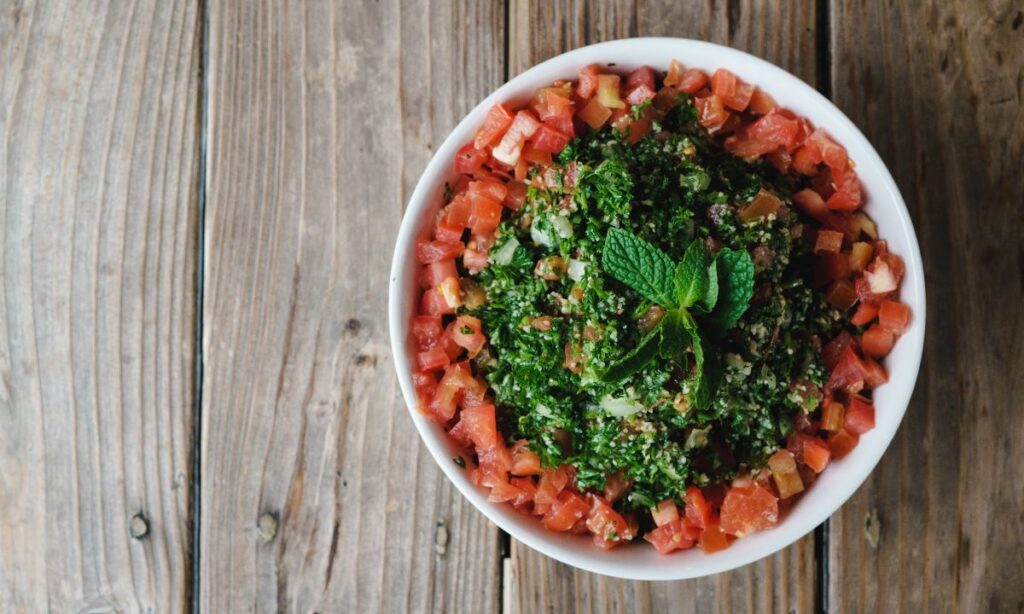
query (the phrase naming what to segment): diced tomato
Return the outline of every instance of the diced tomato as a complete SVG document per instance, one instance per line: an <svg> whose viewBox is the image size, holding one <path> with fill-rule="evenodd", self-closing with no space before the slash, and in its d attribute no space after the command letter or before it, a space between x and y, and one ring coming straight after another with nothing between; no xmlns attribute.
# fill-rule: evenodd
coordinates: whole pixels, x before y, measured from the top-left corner
<svg viewBox="0 0 1024 614"><path fill-rule="evenodd" d="M823 405L822 412L821 426L822 430L831 431L835 431L839 430L843 427L844 421L845 408L842 403L836 401L832 401Z"/></svg>
<svg viewBox="0 0 1024 614"><path fill-rule="evenodd" d="M429 405L429 409L439 418L441 422L446 422L454 417L457 403L464 387L464 383L467 377L472 377L462 371L468 371L468 367L463 362L446 367L445 373L438 385L435 393ZM465 411L461 421L465 421ZM468 426L463 426L464 430L468 431Z"/></svg>
<svg viewBox="0 0 1024 614"><path fill-rule="evenodd" d="M862 334L861 341L862 352L867 356L875 359L879 359L885 356L890 352L894 342L894 336L892 331L885 328L878 324L874 324Z"/></svg>
<svg viewBox="0 0 1024 614"><path fill-rule="evenodd" d="M517 441L511 450L512 456L512 467L510 471L513 475L520 476L540 475L543 473L539 456L530 450L525 439Z"/></svg>
<svg viewBox="0 0 1024 614"><path fill-rule="evenodd" d="M605 107L611 109L624 109L626 105L622 100L620 94L620 76L612 74L602 74L597 77L597 100Z"/></svg>
<svg viewBox="0 0 1024 614"><path fill-rule="evenodd" d="M535 502L542 504L552 504L567 485L571 479L567 465L562 465L556 468L544 468L539 483Z"/></svg>
<svg viewBox="0 0 1024 614"><path fill-rule="evenodd" d="M684 526L685 520L681 518L677 519L648 532L644 535L644 539L653 545L656 550L661 554L667 554L676 550L685 549L689 548L693 546L693 540L687 537L687 532Z"/></svg>
<svg viewBox="0 0 1024 614"><path fill-rule="evenodd" d="M814 157L822 161L830 168L834 170L843 168L848 165L848 155L845 148L833 141L824 131L819 128L812 133L806 140L805 145L814 155Z"/></svg>
<svg viewBox="0 0 1024 614"><path fill-rule="evenodd" d="M543 122L559 117L572 116L571 84L566 83L560 86L545 87L538 90L531 106L536 113L538 118Z"/></svg>
<svg viewBox="0 0 1024 614"><path fill-rule="evenodd" d="M580 69L577 87L577 95L581 98L588 99L593 95L597 88L598 80L598 66L595 64L591 64Z"/></svg>
<svg viewBox="0 0 1024 614"><path fill-rule="evenodd" d="M885 369L877 362L870 358L865 358L863 361L865 371L864 382L864 386L868 389L875 389L882 385L888 381L888 375Z"/></svg>
<svg viewBox="0 0 1024 614"><path fill-rule="evenodd" d="M630 121L627 128L628 134L626 140L628 144L634 144L639 141L651 131L652 127L652 122L648 119L642 118L631 122Z"/></svg>
<svg viewBox="0 0 1024 614"><path fill-rule="evenodd" d="M466 249L463 254L463 264L467 270L471 275L475 275L484 269L488 267L489 263L488 253L470 249Z"/></svg>
<svg viewBox="0 0 1024 614"><path fill-rule="evenodd" d="M670 63L663 82L666 85L678 85L681 80L681 76L684 70L683 66L677 59L672 59Z"/></svg>
<svg viewBox="0 0 1024 614"><path fill-rule="evenodd" d="M468 143L457 151L455 158L455 169L457 173L467 174L471 174L477 171L488 159L488 152L484 150L476 149L473 143Z"/></svg>
<svg viewBox="0 0 1024 614"><path fill-rule="evenodd" d="M809 467L816 473L820 473L825 469L831 458L831 451L825 442L820 439L815 437L805 443L802 458L798 459L804 464Z"/></svg>
<svg viewBox="0 0 1024 614"><path fill-rule="evenodd" d="M551 166L553 160L550 152L544 151L537 148L533 142L528 142L523 148L520 160L520 164L525 160L529 165L538 166L545 168ZM518 164L517 166L517 175L518 173Z"/></svg>
<svg viewBox="0 0 1024 614"><path fill-rule="evenodd" d="M857 302L857 294L853 285L847 280L838 280L831 285L826 294L826 299L829 304L841 311L847 311Z"/></svg>
<svg viewBox="0 0 1024 614"><path fill-rule="evenodd" d="M458 273L453 259L446 259L433 262L424 267L420 277L420 286L425 289L435 287L449 277L458 278Z"/></svg>
<svg viewBox="0 0 1024 614"><path fill-rule="evenodd" d="M411 326L411 333L416 339L420 348L428 348L435 344L442 334L442 324L440 316L430 315L417 315L412 317Z"/></svg>
<svg viewBox="0 0 1024 614"><path fill-rule="evenodd" d="M748 125L745 129L749 138L770 143L787 149L793 147L799 132L800 127L798 121L789 117L778 109L772 109L760 118Z"/></svg>
<svg viewBox="0 0 1024 614"><path fill-rule="evenodd" d="M824 201L818 193L813 190L806 188L795 193L792 197L793 201L800 210L811 217L819 221L823 221L830 215L830 211Z"/></svg>
<svg viewBox="0 0 1024 614"><path fill-rule="evenodd" d="M503 208L500 201L491 198L482 194L470 194L468 197L470 201L470 212L468 224L474 234L485 234L493 231L500 225Z"/></svg>
<svg viewBox="0 0 1024 614"><path fill-rule="evenodd" d="M686 488L685 497L685 516L695 527L705 528L711 525L713 518L713 512L701 489L695 486L690 486Z"/></svg>
<svg viewBox="0 0 1024 614"><path fill-rule="evenodd" d="M437 288L433 288L425 290L421 298L420 307L420 313L429 316L435 316L454 313L454 308L450 306L447 300Z"/></svg>
<svg viewBox="0 0 1024 614"><path fill-rule="evenodd" d="M614 510L609 503L599 496L592 495L592 504L586 518L586 526L593 535L595 545L603 549L608 549L629 541L633 538L632 532L623 516Z"/></svg>
<svg viewBox="0 0 1024 614"><path fill-rule="evenodd" d="M843 348L838 362L832 371L826 386L826 391L830 392L841 390L851 393L856 393L863 389L867 373L867 369L864 362L857 354L851 345Z"/></svg>
<svg viewBox="0 0 1024 614"><path fill-rule="evenodd" d="M421 240L416 243L416 252L417 258L422 264L427 264L453 258L458 255L462 251L464 247L462 243L457 241L425 241Z"/></svg>
<svg viewBox="0 0 1024 614"><path fill-rule="evenodd" d="M833 433L828 438L827 443L833 457L837 460L841 459L848 455L857 445L859 441L859 436L844 429Z"/></svg>
<svg viewBox="0 0 1024 614"><path fill-rule="evenodd" d="M884 329L890 331L896 335L900 335L904 333L909 322L910 318L910 308L906 305L895 301L885 300L880 303L878 311L879 325Z"/></svg>
<svg viewBox="0 0 1024 614"><path fill-rule="evenodd" d="M858 348L857 340L847 331L841 331L837 336L823 347L821 353L824 364L827 370L831 371L835 369L845 348L849 347Z"/></svg>
<svg viewBox="0 0 1024 614"><path fill-rule="evenodd" d="M778 492L781 499L786 499L804 491L804 485L797 470L796 459L791 451L784 449L779 449L769 459L769 467Z"/></svg>
<svg viewBox="0 0 1024 614"><path fill-rule="evenodd" d="M779 106L774 99L762 89L755 87L751 97L748 110L755 115L765 115Z"/></svg>
<svg viewBox="0 0 1024 614"><path fill-rule="evenodd" d="M844 427L848 432L860 435L872 430L875 426L875 410L873 404L868 400L858 395L852 395L846 408L844 422Z"/></svg>
<svg viewBox="0 0 1024 614"><path fill-rule="evenodd" d="M612 114L611 110L603 105L597 98L594 98L578 112L578 117L593 129L598 129L603 126Z"/></svg>
<svg viewBox="0 0 1024 614"><path fill-rule="evenodd" d="M904 265L902 259L895 255L880 252L865 271L863 276L864 288L858 287L859 295L863 290L862 300L870 300L876 297L879 301L893 295L898 288L904 271ZM879 249L876 242L876 252Z"/></svg>
<svg viewBox="0 0 1024 614"><path fill-rule="evenodd" d="M425 408L434 394L437 386L437 378L435 374L431 372L414 372L412 378L417 397L419 401L421 409Z"/></svg>
<svg viewBox="0 0 1024 614"><path fill-rule="evenodd" d="M496 426L495 413L495 408L491 403L474 407L467 407L462 410L460 422L465 422L465 426L467 435L479 451L492 448L497 445L499 438ZM450 375L446 371L445 378ZM452 367L458 368L459 364Z"/></svg>
<svg viewBox="0 0 1024 614"><path fill-rule="evenodd" d="M546 125L542 125L534 134L531 138L534 145L537 149L544 152L555 153L561 152L569 140L568 136Z"/></svg>
<svg viewBox="0 0 1024 614"><path fill-rule="evenodd" d="M628 91L640 86L645 86L653 92L655 88L655 71L650 66L641 66L630 73L627 77L625 88Z"/></svg>
<svg viewBox="0 0 1024 614"><path fill-rule="evenodd" d="M675 503L672 499L665 499L657 504L655 508L651 510L652 518L656 526L662 526L671 522L676 521L679 517L678 509Z"/></svg>
<svg viewBox="0 0 1024 614"><path fill-rule="evenodd" d="M638 105L647 100L652 100L655 96L655 91L651 88L642 84L630 90L629 90L625 100L631 105Z"/></svg>
<svg viewBox="0 0 1024 614"><path fill-rule="evenodd" d="M505 199L503 205L513 210L518 210L525 201L527 192L527 187L523 182L513 181L507 184L508 191Z"/></svg>
<svg viewBox="0 0 1024 614"><path fill-rule="evenodd" d="M467 194L471 201L474 196L484 196L501 203L506 197L508 189L505 183L492 179L485 179L487 180L472 181L468 183Z"/></svg>
<svg viewBox="0 0 1024 614"><path fill-rule="evenodd" d="M500 162L514 167L518 161L523 147L527 139L533 135L541 125L533 113L527 110L520 110L516 114L510 125L498 144L492 151L492 156Z"/></svg>
<svg viewBox="0 0 1024 614"><path fill-rule="evenodd" d="M677 87L681 91L692 95L698 92L707 86L709 79L706 73L698 69L687 69L682 73Z"/></svg>
<svg viewBox="0 0 1024 614"><path fill-rule="evenodd" d="M748 106L754 91L754 86L743 81L730 71L721 68L716 70L712 77L711 82L712 93L720 98L725 106L736 111L744 111Z"/></svg>
<svg viewBox="0 0 1024 614"><path fill-rule="evenodd" d="M508 472L511 466L511 455L499 436L494 445L484 448L477 447L476 452L479 460L480 478L480 483L485 486L492 487L496 484L508 482Z"/></svg>
<svg viewBox="0 0 1024 614"><path fill-rule="evenodd" d="M569 489L561 492L555 502L553 502L541 521L545 528L555 531L568 531L581 519L587 514L590 508L585 498Z"/></svg>
<svg viewBox="0 0 1024 614"><path fill-rule="evenodd" d="M814 251L817 252L829 252L838 253L842 247L843 239L843 234L840 232L822 229L818 231Z"/></svg>
<svg viewBox="0 0 1024 614"><path fill-rule="evenodd" d="M504 502L511 502L523 496L524 492L510 482L497 481L491 485L491 491L488 496L488 501L497 503Z"/></svg>
<svg viewBox="0 0 1024 614"><path fill-rule="evenodd" d="M520 491L512 501L513 507L521 508L533 501L537 489L533 480L528 477L512 477L510 483Z"/></svg>
<svg viewBox="0 0 1024 614"><path fill-rule="evenodd" d="M754 531L768 529L775 525L778 520L778 499L767 489L751 480L737 480L727 492L721 511L721 530L737 537L742 537Z"/></svg>
<svg viewBox="0 0 1024 614"><path fill-rule="evenodd" d="M835 192L828 199L826 203L830 209L852 212L859 208L862 200L860 183L853 169L848 166L833 168L831 174Z"/></svg>
<svg viewBox="0 0 1024 614"><path fill-rule="evenodd" d="M720 528L717 524L703 529L698 540L699 546L704 553L709 554L726 549L729 545L729 541L728 537Z"/></svg>
<svg viewBox="0 0 1024 614"><path fill-rule="evenodd" d="M841 254L829 252L822 252L818 254L815 266L814 282L816 286L822 286L838 280L844 280L850 275L849 262L848 258Z"/></svg>
<svg viewBox="0 0 1024 614"><path fill-rule="evenodd" d="M474 145L478 150L482 150L489 146L494 145L505 132L511 124L513 120L513 113L505 104L495 104L488 112L483 124L476 134L474 141Z"/></svg>
<svg viewBox="0 0 1024 614"><path fill-rule="evenodd" d="M818 172L818 165L822 162L812 149L802 146L795 150L793 157L792 168L799 173L808 176L815 176Z"/></svg>
<svg viewBox="0 0 1024 614"><path fill-rule="evenodd" d="M619 499L628 489L632 484L631 480L626 479L622 472L617 472L607 476L605 486L603 490L603 496L608 500L613 502Z"/></svg>
<svg viewBox="0 0 1024 614"><path fill-rule="evenodd" d="M446 335L457 345L467 350L470 358L474 358L482 348L486 341L486 337L482 334L482 321L475 317L466 315L459 316L447 326Z"/></svg>
<svg viewBox="0 0 1024 614"><path fill-rule="evenodd" d="M787 151L780 149L767 153L766 158L770 164L782 173L787 173L792 163L792 157Z"/></svg>
<svg viewBox="0 0 1024 614"><path fill-rule="evenodd" d="M442 347L437 346L430 349L422 351L417 354L417 362L418 368L422 371L432 371L437 369L441 369L447 366L450 362L449 356Z"/></svg>
<svg viewBox="0 0 1024 614"><path fill-rule="evenodd" d="M722 101L718 96L712 94L708 96L702 97L698 96L693 99L697 112L697 119L700 124L711 131L715 131L721 128L729 118L729 113L726 111Z"/></svg>

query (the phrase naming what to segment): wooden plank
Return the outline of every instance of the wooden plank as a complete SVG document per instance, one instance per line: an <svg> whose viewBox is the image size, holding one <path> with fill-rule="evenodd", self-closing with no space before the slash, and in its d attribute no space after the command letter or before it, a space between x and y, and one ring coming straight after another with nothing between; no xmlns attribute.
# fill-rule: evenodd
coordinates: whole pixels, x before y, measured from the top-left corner
<svg viewBox="0 0 1024 614"><path fill-rule="evenodd" d="M6 4L0 11L0 302L0 601L5 611L181 611L187 606L189 493L193 401L194 278L196 259L200 23L195 2L55 2ZM144 515L148 536L132 540L129 527L135 514Z"/></svg>
<svg viewBox="0 0 1024 614"><path fill-rule="evenodd" d="M1024 14L1020 3L921 2L913 10L898 3L869 3L832 1L832 85L835 101L865 132L892 170L911 211L921 243L928 286L928 340L916 393L896 439L869 481L832 519L829 597L831 611L967 611L1004 612L1024 610L1024 496L1024 472L1018 459L1024 446L1024 416L1019 409L1024 387L1024 234L1022 150L1024 139ZM880 539L874 547L864 535L865 518L874 510L880 522Z"/></svg>
<svg viewBox="0 0 1024 614"><path fill-rule="evenodd" d="M503 80L504 12L500 4L472 2L344 3L235 0L210 5L208 204L204 315L203 437L201 599L204 612L259 610L358 612L421 610L481 612L499 609L499 533L450 486L419 441L398 390L387 340L386 295L392 247L406 199L435 147L464 113Z"/></svg>
<svg viewBox="0 0 1024 614"><path fill-rule="evenodd" d="M516 0L511 4L510 67L513 74L568 49L600 41L631 36L674 36L710 40L746 50L776 63L813 84L817 73L815 27L816 3L810 0L795 2L692 3L661 1L544 2L536 0ZM515 542L512 548L513 609L518 612L599 612L722 611L810 611L814 608L816 577L813 536L808 536L784 552L734 572L693 581L658 583L622 581L583 572L555 562Z"/></svg>

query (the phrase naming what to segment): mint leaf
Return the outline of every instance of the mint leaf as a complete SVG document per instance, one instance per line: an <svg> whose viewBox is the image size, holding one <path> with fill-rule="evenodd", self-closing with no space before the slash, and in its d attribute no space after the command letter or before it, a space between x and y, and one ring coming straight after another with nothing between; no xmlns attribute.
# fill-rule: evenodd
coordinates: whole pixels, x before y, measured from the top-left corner
<svg viewBox="0 0 1024 614"><path fill-rule="evenodd" d="M608 383L620 381L640 370L658 355L662 339L662 326L660 322L659 325L649 332L633 349L607 368L600 376L601 380Z"/></svg>
<svg viewBox="0 0 1024 614"><path fill-rule="evenodd" d="M684 323L684 318L685 310L681 308L679 309L671 310L666 314L662 320L663 324L662 341L660 349L661 356L665 358L675 358L687 348L691 341L691 336Z"/></svg>
<svg viewBox="0 0 1024 614"><path fill-rule="evenodd" d="M683 307L690 307L704 298L707 292L709 283L708 268L710 260L706 247L701 240L693 240L687 248L681 261L675 271L674 280L679 304Z"/></svg>
<svg viewBox="0 0 1024 614"><path fill-rule="evenodd" d="M719 294L716 306L709 316L709 321L723 332L734 327L747 308L753 294L754 276L754 267L749 253L744 250L733 250L726 248L719 253L716 259Z"/></svg>
<svg viewBox="0 0 1024 614"><path fill-rule="evenodd" d="M703 341L696 323L691 315L684 310L680 310L682 317L682 325L689 334L691 342L691 349L694 355L695 371L690 380L692 405L698 409L705 409L709 407L714 398L716 382L717 378L714 377L714 369L709 369L713 364L713 357L704 355Z"/></svg>
<svg viewBox="0 0 1024 614"><path fill-rule="evenodd" d="M642 296L662 306L671 308L676 306L673 278L674 265L670 257L654 245L627 231L613 227L608 233L602 255L602 266L608 274L637 291Z"/></svg>
<svg viewBox="0 0 1024 614"><path fill-rule="evenodd" d="M693 307L696 313L705 314L710 313L714 308L717 303L719 290L717 267L717 259L713 259L708 269L708 287L703 299L697 302Z"/></svg>
<svg viewBox="0 0 1024 614"><path fill-rule="evenodd" d="M701 371L699 385L693 399L693 404L696 409L705 409L709 408L714 400L719 380L720 370L717 359L714 354L709 354L705 359Z"/></svg>

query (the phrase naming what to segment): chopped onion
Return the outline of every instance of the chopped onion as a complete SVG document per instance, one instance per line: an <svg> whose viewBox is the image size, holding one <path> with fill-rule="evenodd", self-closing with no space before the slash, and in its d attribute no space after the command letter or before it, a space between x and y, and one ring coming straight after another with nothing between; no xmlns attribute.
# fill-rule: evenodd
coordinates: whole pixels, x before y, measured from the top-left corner
<svg viewBox="0 0 1024 614"><path fill-rule="evenodd" d="M498 265L506 265L511 263L515 250L520 245L518 240L514 237L511 237L497 251L491 254L490 259L491 262Z"/></svg>
<svg viewBox="0 0 1024 614"><path fill-rule="evenodd" d="M553 227L560 237L564 238L568 238L572 236L573 232L572 224L566 217L559 215L554 215L549 218Z"/></svg>
<svg viewBox="0 0 1024 614"><path fill-rule="evenodd" d="M614 398L606 396L599 401L599 407L608 413L617 417L624 418L632 415L644 409L643 405L634 400L626 398Z"/></svg>
<svg viewBox="0 0 1024 614"><path fill-rule="evenodd" d="M579 282L585 274L587 266L587 263L576 259L570 259L569 261L567 274L571 280Z"/></svg>
<svg viewBox="0 0 1024 614"><path fill-rule="evenodd" d="M531 238L535 244L541 245L547 247L551 247L553 244L553 239L549 234L538 226L538 221L543 218L538 217L534 219L531 224L530 231Z"/></svg>

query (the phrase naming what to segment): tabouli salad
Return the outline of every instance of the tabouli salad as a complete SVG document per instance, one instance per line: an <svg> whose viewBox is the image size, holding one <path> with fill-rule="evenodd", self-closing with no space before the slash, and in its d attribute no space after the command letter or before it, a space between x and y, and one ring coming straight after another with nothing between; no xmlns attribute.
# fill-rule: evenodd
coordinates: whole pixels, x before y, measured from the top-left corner
<svg viewBox="0 0 1024 614"><path fill-rule="evenodd" d="M880 361L908 326L910 310L896 298L904 268L865 213L853 160L821 129L776 104L770 95L722 68L709 75L673 61L665 74L644 66L623 76L594 64L581 69L577 81L560 81L540 89L522 109L498 103L454 160L458 179L447 186L430 234L416 245L422 295L410 329L417 350L413 378L421 411L442 425L464 453L452 459L496 502L506 502L554 531L590 534L601 549L643 538L663 554L697 545L707 553L725 549L733 539L774 526L831 461L847 455L876 421L870 392L888 380Z"/></svg>

